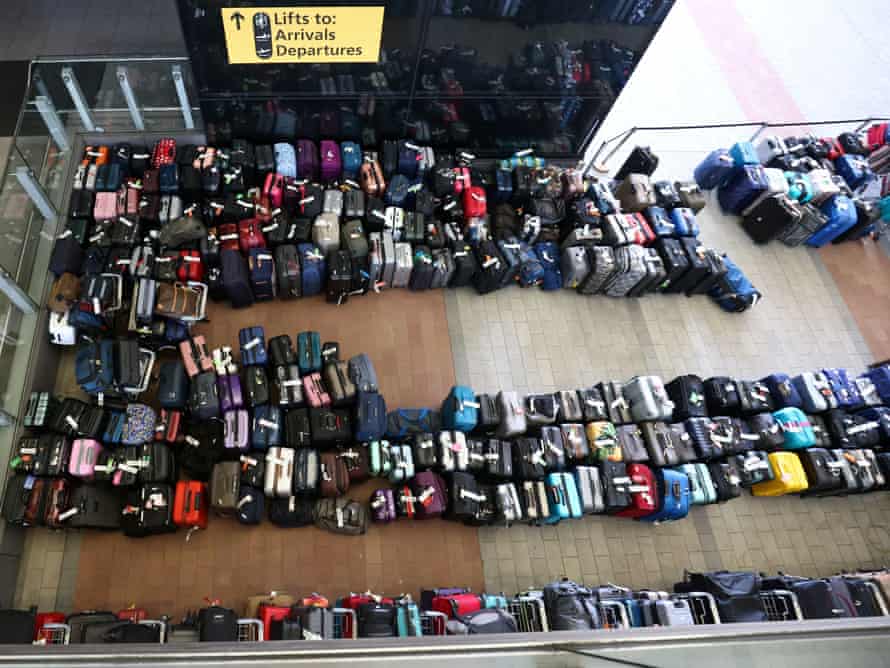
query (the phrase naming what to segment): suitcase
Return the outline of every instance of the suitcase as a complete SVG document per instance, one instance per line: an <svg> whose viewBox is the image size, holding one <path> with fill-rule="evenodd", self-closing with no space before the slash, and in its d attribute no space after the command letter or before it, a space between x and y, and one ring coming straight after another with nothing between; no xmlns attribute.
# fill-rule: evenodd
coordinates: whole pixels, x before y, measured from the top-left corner
<svg viewBox="0 0 890 668"><path fill-rule="evenodd" d="M501 420L496 432L498 438L508 438L518 436L526 432L527 426L527 422L524 408L521 400L516 392L505 392L503 391L498 393L497 398L498 410Z"/></svg>
<svg viewBox="0 0 890 668"><path fill-rule="evenodd" d="M566 444L563 436L563 432L560 427L550 426L541 428L541 444L543 448L544 460L544 466L547 471L563 471L566 467ZM583 438L583 429L581 425L562 425L567 428L574 427L574 434L580 433ZM583 443L586 449L586 438Z"/></svg>
<svg viewBox="0 0 890 668"><path fill-rule="evenodd" d="M840 368L823 368L822 371L828 382L830 388L840 408L849 410L863 407L864 403L856 385L850 378L846 369Z"/></svg>
<svg viewBox="0 0 890 668"><path fill-rule="evenodd" d="M638 518L643 521L650 522L659 522L672 521L684 518L688 515L691 494L689 478L682 472L671 469L662 469L655 474L659 503L658 508L654 513Z"/></svg>
<svg viewBox="0 0 890 668"><path fill-rule="evenodd" d="M551 515L544 521L548 524L557 524L561 519L580 518L583 513L574 478L570 473L549 473L546 479Z"/></svg>
<svg viewBox="0 0 890 668"><path fill-rule="evenodd" d="M265 334L262 326L242 328L239 332L239 344L240 348L241 364L245 366L265 366L268 362L265 340Z"/></svg>
<svg viewBox="0 0 890 668"><path fill-rule="evenodd" d="M629 404L623 394L623 384L616 381L598 383L597 387L608 411L608 419L615 424L624 424L633 422Z"/></svg>
<svg viewBox="0 0 890 668"><path fill-rule="evenodd" d="M716 490L707 465L703 464L683 464L678 468L681 472L686 474L690 482L690 505L705 505L717 502Z"/></svg>
<svg viewBox="0 0 890 668"><path fill-rule="evenodd" d="M821 247L838 237L856 224L858 219L855 205L852 200L844 195L837 195L827 200L819 207L822 214L826 217L828 222L806 240L806 246Z"/></svg>
<svg viewBox="0 0 890 668"><path fill-rule="evenodd" d="M815 435L808 418L798 407L787 407L774 412L773 417L781 429L784 439L783 448L787 450L803 449L815 446Z"/></svg>
<svg viewBox="0 0 890 668"><path fill-rule="evenodd" d="M741 477L739 474L736 463L730 460L719 462L711 462L707 464L708 470L713 484L717 502L722 503L737 497L741 495Z"/></svg>
<svg viewBox="0 0 890 668"><path fill-rule="evenodd" d="M59 519L68 527L77 528L108 529L120 529L121 523L123 500L119 495L118 491L114 489L84 484L74 488L68 498L69 509L59 515Z"/></svg>
<svg viewBox="0 0 890 668"><path fill-rule="evenodd" d="M298 334L297 339L297 357L295 361L298 363L301 374L308 374L322 371L321 346L321 340L318 332L312 331L305 331Z"/></svg>
<svg viewBox="0 0 890 668"><path fill-rule="evenodd" d="M292 408L301 406L304 402L303 391L303 385L301 381L297 364L275 366L271 380L271 402L281 408Z"/></svg>
<svg viewBox="0 0 890 668"><path fill-rule="evenodd" d="M349 377L347 363L343 361L335 361L325 364L323 372L324 381L332 400L333 405L337 406L352 403L355 399L357 390L355 385Z"/></svg>
<svg viewBox="0 0 890 668"><path fill-rule="evenodd" d="M582 461L588 458L588 446L589 448L589 457L593 462L612 461L621 461L623 456L621 443L614 425L607 421L597 421L587 423L583 435L566 430L564 436L570 452L581 456L575 457L575 461ZM563 428L571 426L563 424Z"/></svg>
<svg viewBox="0 0 890 668"><path fill-rule="evenodd" d="M173 521L177 526L184 527L206 529L208 520L208 489L204 483L197 481L180 481L176 483L173 512Z"/></svg>
<svg viewBox="0 0 890 668"><path fill-rule="evenodd" d="M770 465L774 473L774 479L754 484L751 488L753 496L778 496L806 491L808 487L808 481L800 459L796 452L773 452L768 455Z"/></svg>
<svg viewBox="0 0 890 668"><path fill-rule="evenodd" d="M454 386L442 404L441 413L443 426L447 429L470 432L475 428L478 414L478 406L472 389L464 386Z"/></svg>
<svg viewBox="0 0 890 668"><path fill-rule="evenodd" d="M266 450L270 447L279 446L284 439L281 412L277 406L261 405L254 408L250 440L253 448L259 450Z"/></svg>
<svg viewBox="0 0 890 668"><path fill-rule="evenodd" d="M295 245L283 245L277 247L274 252L274 259L272 266L276 273L278 296L282 299L290 299L302 296L302 280L300 268L299 254Z"/></svg>
<svg viewBox="0 0 890 668"><path fill-rule="evenodd" d="M722 186L728 182L735 172L735 163L732 155L725 149L717 149L709 154L694 170L694 178L697 184L704 190L708 190Z"/></svg>
<svg viewBox="0 0 890 668"><path fill-rule="evenodd" d="M666 420L670 418L674 408L673 403L669 398L662 380L657 376L637 376L628 381L623 388L623 395L630 403L630 408L633 419L639 422L650 420Z"/></svg>
<svg viewBox="0 0 890 668"><path fill-rule="evenodd" d="M646 465L639 463L632 463L627 465L627 473L631 482L627 489L630 495L630 507L615 513L619 516L634 518L646 516L656 511L659 505L658 492L653 471Z"/></svg>
<svg viewBox="0 0 890 668"><path fill-rule="evenodd" d="M798 454L808 482L808 488L805 493L816 495L828 492L833 492L846 488L841 472L841 466L826 449L813 447L802 451Z"/></svg>
<svg viewBox="0 0 890 668"><path fill-rule="evenodd" d="M599 514L605 512L603 485L598 468L593 466L579 466L575 467L574 473L576 485L583 514Z"/></svg>
<svg viewBox="0 0 890 668"><path fill-rule="evenodd" d="M265 495L270 498L289 498L293 492L294 482L295 452L292 448L271 447L266 451L263 487Z"/></svg>
<svg viewBox="0 0 890 668"><path fill-rule="evenodd" d="M570 246L562 249L561 262L561 271L563 279L562 287L572 289L578 289L590 273L591 269L588 254L588 249L583 246Z"/></svg>
<svg viewBox="0 0 890 668"><path fill-rule="evenodd" d="M693 375L678 376L664 387L674 405L673 416L674 421L682 421L694 417L707 417L704 384L700 377Z"/></svg>
<svg viewBox="0 0 890 668"><path fill-rule="evenodd" d="M623 462L604 460L599 467L602 482L604 511L608 513L616 513L630 506L630 491L631 479L627 473L627 465Z"/></svg>
<svg viewBox="0 0 890 668"><path fill-rule="evenodd" d="M831 408L835 408L838 404L828 379L823 372L806 372L792 378L792 383L800 399L801 407L806 411L812 413L821 413Z"/></svg>
<svg viewBox="0 0 890 668"><path fill-rule="evenodd" d="M633 149L623 165L618 171L614 178L619 181L625 179L628 175L635 174L644 174L648 176L653 174L659 163L658 157L653 153L649 147L639 147Z"/></svg>

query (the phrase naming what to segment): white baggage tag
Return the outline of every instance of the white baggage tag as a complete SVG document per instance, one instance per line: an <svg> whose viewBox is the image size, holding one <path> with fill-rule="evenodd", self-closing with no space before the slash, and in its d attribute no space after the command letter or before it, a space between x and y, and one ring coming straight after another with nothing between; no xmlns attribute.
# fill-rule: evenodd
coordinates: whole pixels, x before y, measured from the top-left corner
<svg viewBox="0 0 890 668"><path fill-rule="evenodd" d="M487 269L488 268L493 265L498 264L499 264L499 259L495 257L492 257L485 261L482 266Z"/></svg>
<svg viewBox="0 0 890 668"><path fill-rule="evenodd" d="M302 206L303 205L313 202L315 200L315 196L310 196L299 200L298 204Z"/></svg>
<svg viewBox="0 0 890 668"><path fill-rule="evenodd" d="M186 435L184 439L186 443L194 447L196 447L200 446L200 444L199 440L191 436Z"/></svg>
<svg viewBox="0 0 890 668"><path fill-rule="evenodd" d="M454 257L462 257L467 255L468 254L467 251L459 251L454 253Z"/></svg>
<svg viewBox="0 0 890 668"><path fill-rule="evenodd" d="M383 497L377 497L371 504L371 508L373 509L377 509L381 507L387 503Z"/></svg>
<svg viewBox="0 0 890 668"><path fill-rule="evenodd" d="M462 152L464 151L460 152L459 157L463 159L465 161L471 161L476 159L476 155L468 152Z"/></svg>
<svg viewBox="0 0 890 668"><path fill-rule="evenodd" d="M18 451L20 455L32 455L36 454L37 450L36 448L22 448Z"/></svg>
<svg viewBox="0 0 890 668"><path fill-rule="evenodd" d="M760 437L756 434L742 433L740 436L742 440L755 441L759 440Z"/></svg>
<svg viewBox="0 0 890 668"><path fill-rule="evenodd" d="M337 526L342 529L344 525L343 512L341 508L337 506L336 511L336 516Z"/></svg>
<svg viewBox="0 0 890 668"><path fill-rule="evenodd" d="M238 235L234 233L230 234L228 234L220 236L220 240L223 241L233 240L238 239Z"/></svg>
<svg viewBox="0 0 890 668"><path fill-rule="evenodd" d="M201 259L196 257L190 256L184 256L180 259L185 262L190 263L200 263Z"/></svg>
<svg viewBox="0 0 890 668"><path fill-rule="evenodd" d="M607 446L611 446L615 444L615 439L611 438L596 438L596 444L601 445Z"/></svg>
<svg viewBox="0 0 890 668"><path fill-rule="evenodd" d="M249 466L256 466L259 461L252 457L242 455L239 460Z"/></svg>
<svg viewBox="0 0 890 668"><path fill-rule="evenodd" d="M443 206L443 210L448 211L452 209L457 205L457 202L458 201L454 200Z"/></svg>
<svg viewBox="0 0 890 668"><path fill-rule="evenodd" d="M736 486L740 484L741 480L739 476L734 474L730 474L732 475L728 476L728 480L730 484Z"/></svg>
<svg viewBox="0 0 890 668"><path fill-rule="evenodd" d="M756 470L761 468L765 468L766 463L757 457L750 457L744 461L744 469L747 471L751 471Z"/></svg>
<svg viewBox="0 0 890 668"><path fill-rule="evenodd" d="M422 503L425 504L428 499L433 495L435 491L432 486L427 486L424 490L418 498L417 496L417 500Z"/></svg>
<svg viewBox="0 0 890 668"><path fill-rule="evenodd" d="M484 455L474 452L470 453L469 454L469 459L470 459L474 461L484 461L485 459Z"/></svg>
<svg viewBox="0 0 890 668"><path fill-rule="evenodd" d="M101 464L97 464L93 467L94 471L105 472L105 473L112 472L116 468L108 465Z"/></svg>
<svg viewBox="0 0 890 668"><path fill-rule="evenodd" d="M379 210L380 209L375 209L372 213L372 215L379 218L384 219L386 218L385 213Z"/></svg>
<svg viewBox="0 0 890 668"><path fill-rule="evenodd" d="M210 204L211 208L216 209L214 210L221 211L225 209L224 204L217 202L211 202Z"/></svg>
<svg viewBox="0 0 890 668"><path fill-rule="evenodd" d="M468 491L470 490L462 489L460 491L460 498L468 498L475 501L480 503L486 500L486 496L484 495L475 493Z"/></svg>
<svg viewBox="0 0 890 668"><path fill-rule="evenodd" d="M80 429L78 423L73 416L68 415L64 417L66 422L72 429L76 430Z"/></svg>
<svg viewBox="0 0 890 668"><path fill-rule="evenodd" d="M122 463L118 465L118 470L134 475L138 474L139 470L137 467L131 466L126 463Z"/></svg>
<svg viewBox="0 0 890 668"><path fill-rule="evenodd" d="M514 156L519 158L524 157L530 155L534 152L534 148L528 148L521 150L514 153Z"/></svg>
<svg viewBox="0 0 890 668"><path fill-rule="evenodd" d="M239 500L238 505L237 503L237 508L240 509L245 505L253 501L253 496L251 495L246 495L246 496Z"/></svg>
<svg viewBox="0 0 890 668"><path fill-rule="evenodd" d="M160 257L162 258L158 258L154 261L157 263L167 263L171 262L175 259L171 257Z"/></svg>
<svg viewBox="0 0 890 668"><path fill-rule="evenodd" d="M618 477L612 479L613 484L617 486L629 486L632 482L631 478L626 476Z"/></svg>
<svg viewBox="0 0 890 668"><path fill-rule="evenodd" d="M98 241L103 238L103 233L100 232L100 233L93 235L89 237L89 241L92 243L96 243Z"/></svg>
<svg viewBox="0 0 890 668"><path fill-rule="evenodd" d="M80 512L80 508L72 508L62 513L58 517L58 521L64 521L72 517Z"/></svg>
<svg viewBox="0 0 890 668"><path fill-rule="evenodd" d="M272 255L268 254L258 254L257 257L260 260L265 260L270 261L273 259Z"/></svg>
<svg viewBox="0 0 890 668"><path fill-rule="evenodd" d="M649 491L649 487L646 485L630 485L627 489L628 492L633 493L645 493Z"/></svg>
<svg viewBox="0 0 890 668"><path fill-rule="evenodd" d="M261 228L264 233L267 233L272 231L278 228L280 224L276 223L273 223L273 224L265 226Z"/></svg>
<svg viewBox="0 0 890 668"><path fill-rule="evenodd" d="M132 228L134 224L133 222L126 218L122 216L121 215L118 219L120 223L121 223L128 227Z"/></svg>
<svg viewBox="0 0 890 668"><path fill-rule="evenodd" d="M418 447L421 449L428 449L434 447L434 444L432 440L425 440L420 443Z"/></svg>
<svg viewBox="0 0 890 668"><path fill-rule="evenodd" d="M292 379L291 380L287 380L282 383L284 387L290 387L302 384L300 380Z"/></svg>
<svg viewBox="0 0 890 668"><path fill-rule="evenodd" d="M359 189L360 187L358 183L351 179L347 179L343 182L351 187L355 189Z"/></svg>
<svg viewBox="0 0 890 668"><path fill-rule="evenodd" d="M711 439L716 442L723 444L732 442L732 438L728 436L722 436L711 433Z"/></svg>
<svg viewBox="0 0 890 668"><path fill-rule="evenodd" d="M873 429L879 426L879 423L872 421L855 426L847 429L847 434L852 435L868 430Z"/></svg>
<svg viewBox="0 0 890 668"><path fill-rule="evenodd" d="M274 422L262 418L258 421L261 426L266 428L278 431L278 425Z"/></svg>

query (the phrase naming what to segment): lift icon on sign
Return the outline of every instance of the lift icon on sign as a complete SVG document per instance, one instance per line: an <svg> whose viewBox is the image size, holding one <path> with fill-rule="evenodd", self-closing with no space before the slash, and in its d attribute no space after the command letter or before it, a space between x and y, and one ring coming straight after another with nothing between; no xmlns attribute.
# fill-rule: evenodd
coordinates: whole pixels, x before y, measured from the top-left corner
<svg viewBox="0 0 890 668"><path fill-rule="evenodd" d="M253 17L254 43L257 56L262 59L267 59L271 57L273 52L272 47L271 22L268 14L264 12L257 12Z"/></svg>

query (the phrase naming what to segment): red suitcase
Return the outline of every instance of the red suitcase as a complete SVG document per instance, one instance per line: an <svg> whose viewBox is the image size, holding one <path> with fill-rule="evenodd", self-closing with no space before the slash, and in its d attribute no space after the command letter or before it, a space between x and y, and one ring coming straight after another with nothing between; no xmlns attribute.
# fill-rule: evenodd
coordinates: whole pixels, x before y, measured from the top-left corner
<svg viewBox="0 0 890 668"><path fill-rule="evenodd" d="M180 426L182 415L181 411L173 410L161 409L159 418L155 434L155 440L160 442L175 443L178 439Z"/></svg>
<svg viewBox="0 0 890 668"><path fill-rule="evenodd" d="M234 224L228 223L219 226L218 231L218 239L221 245L221 250L240 250L238 231L238 227Z"/></svg>
<svg viewBox="0 0 890 668"><path fill-rule="evenodd" d="M258 606L257 614L263 625L263 640L267 641L272 639L270 635L273 622L282 621L289 618L291 608L288 606L279 606L263 603Z"/></svg>
<svg viewBox="0 0 890 668"><path fill-rule="evenodd" d="M629 488L631 504L628 508L617 513L617 516L633 518L643 517L654 513L658 508L658 493L655 478L651 469L644 464L633 463L627 465L627 475L632 480Z"/></svg>
<svg viewBox="0 0 890 668"><path fill-rule="evenodd" d="M177 526L206 529L208 521L209 497L206 484L198 481L179 481L176 485L174 500L173 519Z"/></svg>
<svg viewBox="0 0 890 668"><path fill-rule="evenodd" d="M456 167L454 170L455 177L454 186L454 190L456 194L462 194L466 188L468 190L471 186L471 178L470 169L467 167Z"/></svg>
<svg viewBox="0 0 890 668"><path fill-rule="evenodd" d="M175 163L176 151L176 143L174 138L162 138L154 146L151 158L151 166L156 169L163 165Z"/></svg>
<svg viewBox="0 0 890 668"><path fill-rule="evenodd" d="M145 609L138 608L133 605L116 613L119 620L130 621L133 623L137 623L148 618Z"/></svg>
<svg viewBox="0 0 890 668"><path fill-rule="evenodd" d="M476 186L471 186L463 190L463 203L464 217L467 219L484 217L487 212L485 191L482 187Z"/></svg>
<svg viewBox="0 0 890 668"><path fill-rule="evenodd" d="M58 612L50 612L48 613L38 613L35 615L34 636L35 641L49 640L48 633L42 632L46 624L66 624L66 614Z"/></svg>
<svg viewBox="0 0 890 668"><path fill-rule="evenodd" d="M204 277L204 268L199 251L191 250L180 251L180 262L177 271L177 277L182 282L194 281L195 282L202 282Z"/></svg>
<svg viewBox="0 0 890 668"><path fill-rule="evenodd" d="M239 245L243 254L247 256L251 248L265 248L266 244L261 229L261 225L258 219L253 218L238 222L238 229Z"/></svg>
<svg viewBox="0 0 890 668"><path fill-rule="evenodd" d="M269 173L266 177L263 190L263 195L267 197L272 208L277 208L282 207L285 187L285 177L277 173Z"/></svg>
<svg viewBox="0 0 890 668"><path fill-rule="evenodd" d="M829 147L829 151L828 156L829 160L833 161L845 154L844 153L844 150L838 139L834 138L825 138L824 140Z"/></svg>
<svg viewBox="0 0 890 668"><path fill-rule="evenodd" d="M458 616L463 616L482 609L482 601L480 597L471 593L466 593L448 596L437 596L432 599L432 610L446 614L450 618L454 618Z"/></svg>
<svg viewBox="0 0 890 668"><path fill-rule="evenodd" d="M342 599L342 603L343 607L355 610L361 605L368 603L394 604L393 598L379 596L370 592L366 592L361 594L350 593L350 595Z"/></svg>

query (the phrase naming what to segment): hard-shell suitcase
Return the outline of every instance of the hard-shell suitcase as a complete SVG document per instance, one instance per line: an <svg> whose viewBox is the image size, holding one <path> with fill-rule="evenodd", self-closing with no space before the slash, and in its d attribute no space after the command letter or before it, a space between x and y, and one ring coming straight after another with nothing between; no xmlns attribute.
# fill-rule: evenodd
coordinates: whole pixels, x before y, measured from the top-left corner
<svg viewBox="0 0 890 668"><path fill-rule="evenodd" d="M751 487L752 494L756 496L778 496L806 491L808 487L808 481L800 459L796 452L771 452L768 456L770 465L775 477L771 480L757 483Z"/></svg>
<svg viewBox="0 0 890 668"><path fill-rule="evenodd" d="M633 418L630 410L630 406L623 394L623 383L615 381L602 382L597 385L609 415L608 419L615 424L624 424L633 422Z"/></svg>
<svg viewBox="0 0 890 668"><path fill-rule="evenodd" d="M659 158L653 153L649 147L643 147L637 146L631 152L625 162L615 175L615 180L621 180L632 174L639 174L652 175L656 169L659 163Z"/></svg>
<svg viewBox="0 0 890 668"><path fill-rule="evenodd" d="M174 499L173 520L176 525L182 527L206 529L208 521L209 501L209 495L207 485L199 481L180 481L176 483Z"/></svg>
<svg viewBox="0 0 890 668"><path fill-rule="evenodd" d="M826 217L828 222L806 240L806 246L821 247L833 240L854 226L857 222L857 214L854 202L843 194L833 196L827 200L819 207L822 214Z"/></svg>
<svg viewBox="0 0 890 668"><path fill-rule="evenodd" d="M300 269L299 254L295 245L282 245L275 248L273 265L277 282L277 288L278 296L283 299L291 299L302 296L302 281Z"/></svg>
<svg viewBox="0 0 890 668"><path fill-rule="evenodd" d="M815 447L803 450L798 453L808 482L808 488L805 494L818 494L828 492L832 492L843 489L845 485L841 472L842 467L826 449Z"/></svg>
<svg viewBox="0 0 890 668"><path fill-rule="evenodd" d="M519 395L515 392L509 391L503 391L498 393L497 398L498 408L501 420L496 431L498 438L508 438L521 435L527 430L527 422L524 407Z"/></svg>
<svg viewBox="0 0 890 668"><path fill-rule="evenodd" d="M582 508L583 514L598 514L604 512L605 508L603 494L603 486L599 469L593 466L576 466L574 473L577 489Z"/></svg>
<svg viewBox="0 0 890 668"><path fill-rule="evenodd" d="M671 469L660 469L656 475L659 503L658 509L652 514L639 518L643 521L656 522L672 521L684 518L688 513L690 501L690 485L689 478L682 472Z"/></svg>
<svg viewBox="0 0 890 668"><path fill-rule="evenodd" d="M264 328L260 326L243 328L239 332L239 341L241 360L242 365L247 366L257 365L258 366L265 366L268 362L266 349Z"/></svg>
<svg viewBox="0 0 890 668"><path fill-rule="evenodd" d="M546 479L551 515L546 521L547 524L554 524L563 519L580 518L583 513L574 478L570 473L550 473Z"/></svg>
<svg viewBox="0 0 890 668"><path fill-rule="evenodd" d="M627 474L630 479L630 484L627 489L630 495L630 503L629 507L617 513L618 516L634 518L646 516L656 511L659 505L658 491L655 476L652 470L644 464L638 463L629 463L627 467Z"/></svg>
<svg viewBox="0 0 890 668"><path fill-rule="evenodd" d="M635 421L640 422L650 420L669 420L675 407L669 397L662 379L658 376L636 376L628 381L623 388L623 395L629 401L631 414Z"/></svg>
<svg viewBox="0 0 890 668"><path fill-rule="evenodd" d="M805 372L792 378L792 383L800 399L802 408L806 411L812 413L821 413L838 405L827 376L821 372Z"/></svg>
<svg viewBox="0 0 890 668"><path fill-rule="evenodd" d="M690 482L690 505L705 505L717 502L716 490L710 476L710 472L705 464L683 464L677 469L686 474Z"/></svg>
<svg viewBox="0 0 890 668"><path fill-rule="evenodd" d="M604 460L599 467L603 490L604 511L608 513L615 513L624 509L630 505L630 491L631 479L627 472L627 465L623 462Z"/></svg>
<svg viewBox="0 0 890 668"><path fill-rule="evenodd" d="M263 485L265 495L270 498L289 498L292 494L294 476L295 452L292 448L271 447L266 451L265 464L265 469Z"/></svg>
<svg viewBox="0 0 890 668"><path fill-rule="evenodd" d="M106 529L118 529L121 524L121 512L123 504L123 500L115 489L85 484L74 488L69 497L69 509L60 515L66 527L81 528ZM71 514L73 510L77 511Z"/></svg>
<svg viewBox="0 0 890 668"><path fill-rule="evenodd" d="M709 154L694 170L694 178L696 182L702 189L709 190L726 184L735 172L735 162L727 149L717 149Z"/></svg>

